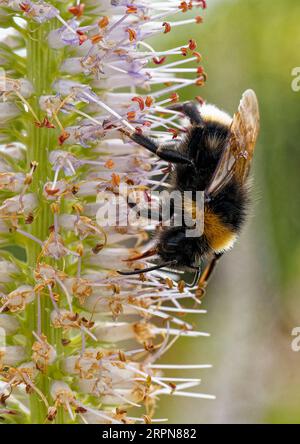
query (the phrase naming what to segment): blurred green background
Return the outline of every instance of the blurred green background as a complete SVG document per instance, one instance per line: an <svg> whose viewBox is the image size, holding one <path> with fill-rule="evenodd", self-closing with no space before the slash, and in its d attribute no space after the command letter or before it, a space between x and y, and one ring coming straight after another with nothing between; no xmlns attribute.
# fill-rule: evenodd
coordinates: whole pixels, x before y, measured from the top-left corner
<svg viewBox="0 0 300 444"><path fill-rule="evenodd" d="M164 359L170 363L213 363L213 369L197 371L185 370L187 376L201 375L202 380L201 391L216 394L216 401L164 397L157 416L170 418L171 423L300 423L300 353L291 351L292 329L300 325L300 210L298 193L300 188L300 93L292 90L292 68L300 66L300 0L227 0L217 1L209 0L204 22L200 27L175 30L166 36L165 47L182 45L190 38L196 38L208 79L207 85L201 90L190 89L181 97L187 101L200 93L206 100L232 113L236 111L242 92L249 87L257 92L261 109L261 134L257 148L254 171L254 204L249 222L234 250L226 255L215 274L203 303L208 312L197 319L197 328L212 333L210 338L181 340Z"/></svg>

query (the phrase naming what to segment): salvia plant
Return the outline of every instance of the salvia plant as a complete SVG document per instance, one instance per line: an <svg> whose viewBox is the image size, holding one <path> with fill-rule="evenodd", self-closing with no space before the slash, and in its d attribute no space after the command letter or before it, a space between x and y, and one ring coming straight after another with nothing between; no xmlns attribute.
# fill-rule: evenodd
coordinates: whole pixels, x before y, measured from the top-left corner
<svg viewBox="0 0 300 444"><path fill-rule="evenodd" d="M0 0L0 130L0 228L1 250L0 275L0 417L7 423L104 423L113 424L162 421L166 419L156 417L155 410L160 395L213 398L192 389L200 382L186 374L186 370L210 367L196 363L192 365L160 364L159 360L180 337L206 336L182 318L183 313L201 313L197 291L188 289L176 276L158 270L139 276L122 276L115 271L126 267L144 267L147 259L134 263L125 263L145 246L149 249L151 225L101 226L96 216L103 202L109 202L109 195L117 195L123 183L131 192L140 191L147 197L151 190L162 186L170 167L125 136L129 132L143 132L161 141L184 136L184 127L179 114L170 105L180 99L177 91L188 85L202 86L206 78L194 39L168 50L154 49L148 39L163 36L183 25L201 24L205 1L151 0L112 0L58 1ZM165 375L165 369L182 370L183 374Z"/></svg>

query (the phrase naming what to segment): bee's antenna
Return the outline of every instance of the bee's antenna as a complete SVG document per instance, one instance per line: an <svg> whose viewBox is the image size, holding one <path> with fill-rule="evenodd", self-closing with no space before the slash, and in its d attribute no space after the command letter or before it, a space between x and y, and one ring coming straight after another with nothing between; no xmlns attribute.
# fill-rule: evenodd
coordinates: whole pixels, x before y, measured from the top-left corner
<svg viewBox="0 0 300 444"><path fill-rule="evenodd" d="M149 268L142 269L131 271L126 272L120 271L117 272L121 275L127 276L134 275L136 275L146 273L152 271L153 271L164 268L165 267L174 265L178 262L173 260L174 261L165 262Z"/></svg>

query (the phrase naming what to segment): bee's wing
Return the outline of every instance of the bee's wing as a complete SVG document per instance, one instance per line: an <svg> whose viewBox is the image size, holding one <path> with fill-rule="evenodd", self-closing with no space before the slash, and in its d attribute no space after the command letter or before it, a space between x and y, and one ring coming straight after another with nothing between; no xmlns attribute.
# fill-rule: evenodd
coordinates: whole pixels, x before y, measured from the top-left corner
<svg viewBox="0 0 300 444"><path fill-rule="evenodd" d="M237 113L234 115L231 127L231 132L228 143L223 153L210 183L205 192L210 196L218 192L233 178L240 184L244 183L248 177L255 146L259 131L260 124L259 109L257 98L255 92L251 90L247 90L243 95Z"/></svg>

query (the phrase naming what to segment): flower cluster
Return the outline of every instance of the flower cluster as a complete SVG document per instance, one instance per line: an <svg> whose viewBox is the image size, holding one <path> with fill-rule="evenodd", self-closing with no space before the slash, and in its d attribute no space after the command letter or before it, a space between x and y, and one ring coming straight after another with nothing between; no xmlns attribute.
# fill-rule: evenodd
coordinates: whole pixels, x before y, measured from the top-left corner
<svg viewBox="0 0 300 444"><path fill-rule="evenodd" d="M179 100L178 90L189 85L202 86L206 78L196 43L193 39L176 48L157 51L149 44L149 38L169 33L178 26L202 23L200 13L207 7L204 0L135 1L111 0L76 2L60 1L0 0L0 27L8 29L0 43L0 59L3 69L0 73L0 240L2 249L0 267L0 331L4 332L6 344L0 348L0 388L1 414L9 422L43 422L124 423L161 421L154 416L157 400L162 394L208 398L212 396L188 390L200 383L198 379L163 375L162 369L195 369L210 367L205 365L162 365L155 363L182 336L194 337L207 336L182 318L183 313L201 313L196 291L187 289L175 275L157 270L142 276L121 276L115 271L125 267L142 268L148 264L146 257L139 261L131 260L144 248L151 248L149 237L150 226L117 226L103 227L97 223L97 213L106 194L118 194L121 184L126 185L132 193L141 190L148 199L148 191L162 186L170 168L125 136L137 130L161 141L184 137L185 130L180 113L169 106ZM133 417L127 412L130 406L145 408L139 417ZM194 308L183 307L190 302Z"/></svg>

